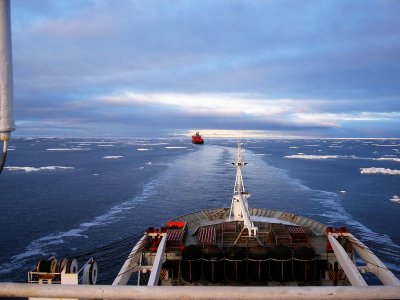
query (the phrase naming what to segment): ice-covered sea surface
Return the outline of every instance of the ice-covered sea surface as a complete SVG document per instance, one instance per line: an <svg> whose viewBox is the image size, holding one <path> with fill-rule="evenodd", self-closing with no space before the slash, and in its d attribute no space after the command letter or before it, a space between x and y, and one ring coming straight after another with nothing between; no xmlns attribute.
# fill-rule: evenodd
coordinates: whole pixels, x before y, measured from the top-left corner
<svg viewBox="0 0 400 300"><path fill-rule="evenodd" d="M99 283L111 283L134 243L148 226L162 226L167 219L206 208L229 206L236 172L231 164L236 150L236 140L207 140L205 145L192 145L188 139L13 139L10 145L7 166L0 178L0 229L0 281L25 282L28 273L41 258L74 256L79 258L80 265L93 255L99 264ZM400 140L246 140L244 144L247 165L244 171L245 186L251 193L250 206L277 209L303 215L333 226L345 226L366 244L400 277L400 204L390 200L396 195L400 196Z"/></svg>

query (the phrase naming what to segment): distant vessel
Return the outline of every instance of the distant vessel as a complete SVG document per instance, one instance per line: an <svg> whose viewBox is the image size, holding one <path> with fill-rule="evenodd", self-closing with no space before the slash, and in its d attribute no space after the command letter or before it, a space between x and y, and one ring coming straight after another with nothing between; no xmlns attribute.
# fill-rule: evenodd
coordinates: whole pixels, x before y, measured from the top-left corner
<svg viewBox="0 0 400 300"><path fill-rule="evenodd" d="M196 132L196 134L192 136L192 143L195 144L204 144L204 140L200 134L198 133L200 132Z"/></svg>
<svg viewBox="0 0 400 300"><path fill-rule="evenodd" d="M396 195L394 195L390 200L397 203L400 203L400 197Z"/></svg>

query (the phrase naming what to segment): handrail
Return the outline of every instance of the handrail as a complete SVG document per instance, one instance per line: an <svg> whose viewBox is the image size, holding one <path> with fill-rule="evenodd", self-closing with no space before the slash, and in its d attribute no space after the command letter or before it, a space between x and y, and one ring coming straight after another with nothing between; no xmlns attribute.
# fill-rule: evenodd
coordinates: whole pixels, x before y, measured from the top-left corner
<svg viewBox="0 0 400 300"><path fill-rule="evenodd" d="M140 286L76 285L48 285L13 283L0 283L0 297L32 297L65 298L108 299L162 300L177 299L199 300L206 299L227 300L260 299L305 299L309 300L318 299L400 299L400 287L390 286L356 287L272 287L246 287L234 286L212 287L188 286L177 287L165 286L146 287Z"/></svg>

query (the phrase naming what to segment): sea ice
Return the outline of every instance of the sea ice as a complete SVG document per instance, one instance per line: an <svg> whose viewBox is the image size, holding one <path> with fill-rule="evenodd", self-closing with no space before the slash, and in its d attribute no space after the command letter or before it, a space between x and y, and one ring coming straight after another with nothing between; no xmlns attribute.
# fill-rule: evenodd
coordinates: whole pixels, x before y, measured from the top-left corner
<svg viewBox="0 0 400 300"><path fill-rule="evenodd" d="M310 160L317 159L335 159L339 157L336 155L311 155L299 154L297 155L292 155L284 156L285 158L298 159L306 159Z"/></svg>
<svg viewBox="0 0 400 300"><path fill-rule="evenodd" d="M396 170L385 168L380 168L373 167L369 168L360 168L361 175L362 174L379 174L377 173L392 175L400 175L400 170Z"/></svg>
<svg viewBox="0 0 400 300"><path fill-rule="evenodd" d="M23 166L25 167L11 166L9 167L4 167L7 169L11 171L20 171L31 172L35 172L40 171L47 170L54 171L52 170L70 169L74 169L74 167L56 166L35 167Z"/></svg>

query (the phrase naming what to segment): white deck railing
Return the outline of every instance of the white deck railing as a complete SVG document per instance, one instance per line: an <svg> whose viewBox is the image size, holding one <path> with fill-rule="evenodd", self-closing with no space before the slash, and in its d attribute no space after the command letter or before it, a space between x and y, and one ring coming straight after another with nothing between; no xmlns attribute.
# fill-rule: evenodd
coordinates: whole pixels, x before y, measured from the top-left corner
<svg viewBox="0 0 400 300"><path fill-rule="evenodd" d="M230 300L257 299L308 299L306 300L318 299L400 299L400 287L390 286L358 287L244 287L233 286L217 287L205 287L193 286L171 287L159 287L116 286L94 285L51 285L6 283L0 283L0 297L31 297L64 298L109 299L163 300L178 299L199 300L203 299Z"/></svg>

